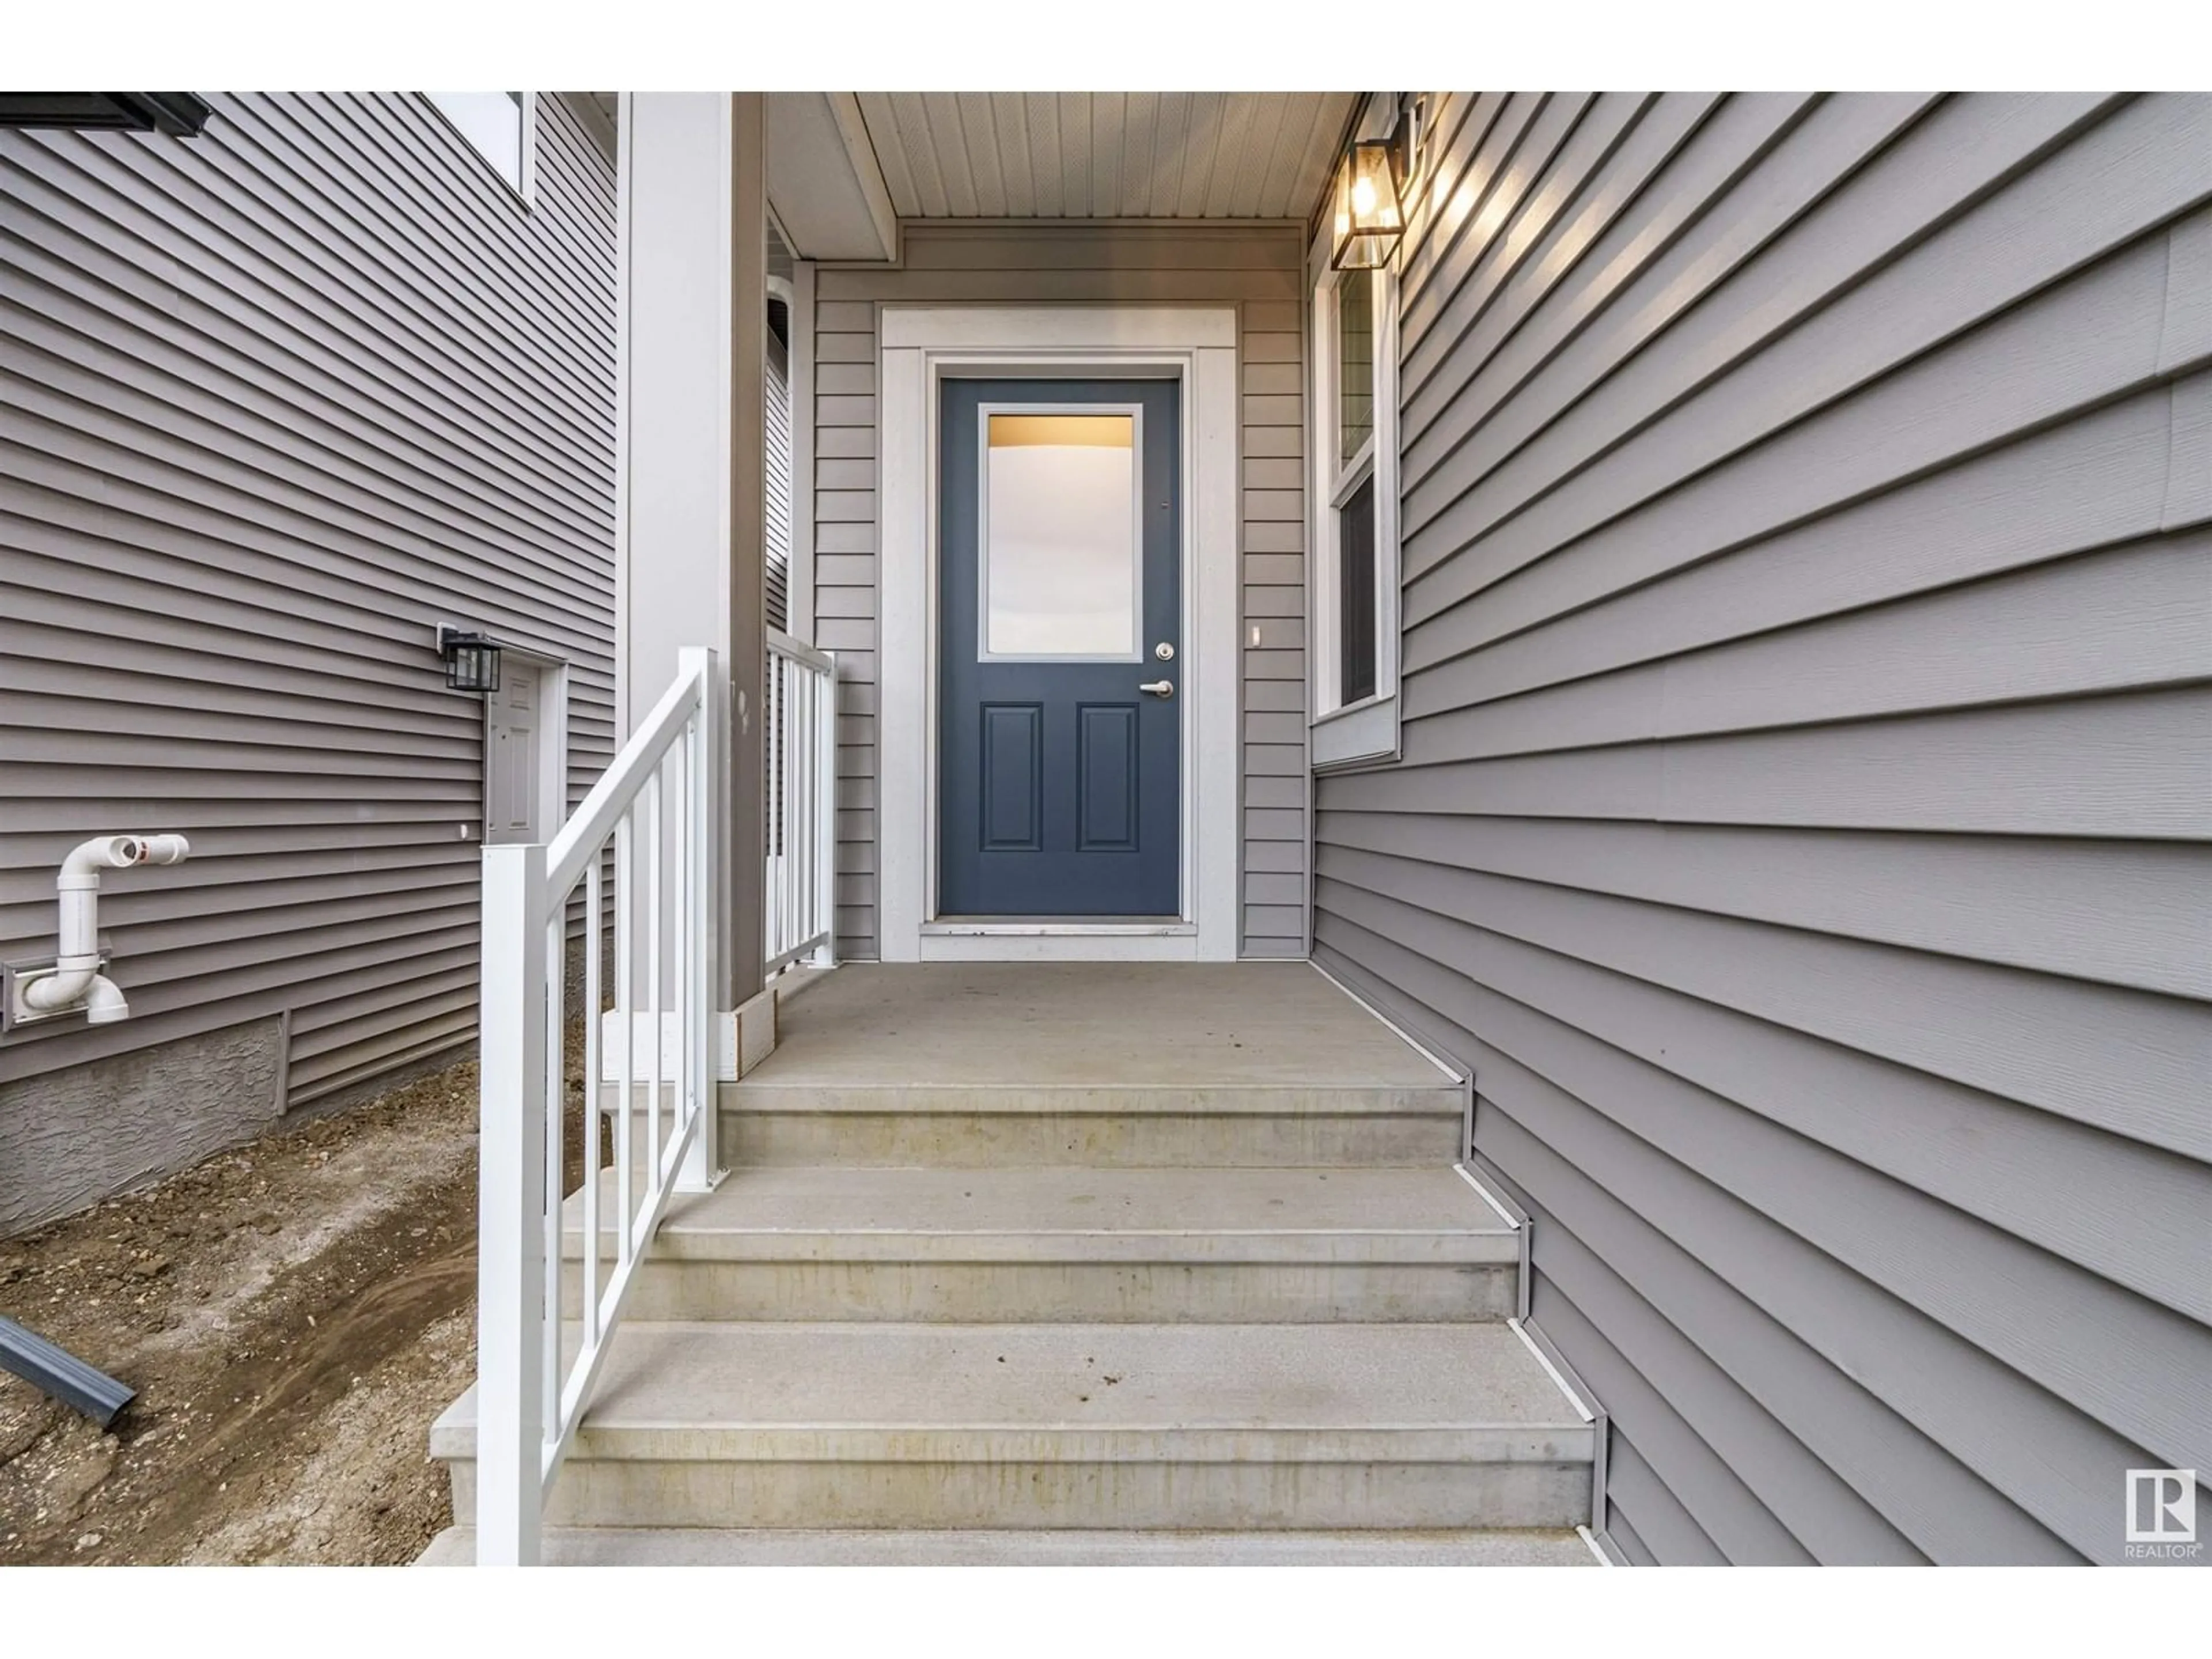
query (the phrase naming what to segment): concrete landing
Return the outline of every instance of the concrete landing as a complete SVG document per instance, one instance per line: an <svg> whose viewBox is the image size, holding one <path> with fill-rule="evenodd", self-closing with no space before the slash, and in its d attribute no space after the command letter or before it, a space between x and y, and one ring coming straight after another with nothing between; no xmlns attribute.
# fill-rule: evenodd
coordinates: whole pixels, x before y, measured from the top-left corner
<svg viewBox="0 0 2212 1659"><path fill-rule="evenodd" d="M781 1006L781 1046L744 1079L721 1086L722 1156L732 1165L1445 1168L1459 1154L1465 1099L1455 1080L1306 963L1258 963L855 964L833 971Z"/></svg>
<svg viewBox="0 0 2212 1659"><path fill-rule="evenodd" d="M1594 1566L1600 1564L1577 1533L1561 1530L1254 1533L1065 1530L862 1531L554 1527L544 1534L544 1560L551 1565L667 1566ZM473 1530L456 1526L437 1535L416 1565L466 1566L473 1561Z"/></svg>
<svg viewBox="0 0 2212 1659"><path fill-rule="evenodd" d="M1424 1090L1453 1086L1451 1079L1307 963L1301 963L848 964L824 976L780 1006L778 1048L745 1079L749 1085L902 1089L1116 1085L1168 1089Z"/></svg>

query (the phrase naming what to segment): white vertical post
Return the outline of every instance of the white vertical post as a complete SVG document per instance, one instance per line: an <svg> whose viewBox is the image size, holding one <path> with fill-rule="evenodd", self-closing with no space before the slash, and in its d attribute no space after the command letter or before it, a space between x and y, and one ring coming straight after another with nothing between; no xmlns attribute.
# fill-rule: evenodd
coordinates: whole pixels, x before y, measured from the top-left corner
<svg viewBox="0 0 2212 1659"><path fill-rule="evenodd" d="M828 671L822 679L815 741L818 744L813 829L817 840L815 871L823 937L813 957L814 965L823 969L836 966L835 919L836 810L836 659L831 653Z"/></svg>
<svg viewBox="0 0 2212 1659"><path fill-rule="evenodd" d="M535 1565L539 1556L544 1491L544 1218L546 1096L545 851L534 843L484 849L480 978L480 1129L477 1546L478 1565Z"/></svg>
<svg viewBox="0 0 2212 1659"><path fill-rule="evenodd" d="M711 1189L720 1181L719 1114L714 953L720 916L714 813L725 798L715 653L704 647L686 647L678 653L679 672L696 680L700 690L699 708L685 737L687 792L678 838L692 872L686 914L679 920L690 945L690 967L679 994L685 1000L688 1043L680 1088L700 1116L678 1175L678 1191L699 1192Z"/></svg>
<svg viewBox="0 0 2212 1659"><path fill-rule="evenodd" d="M764 94L720 92L623 94L620 204L627 302L622 330L623 520L618 529L622 659L627 720L634 727L677 671L678 648L698 642L716 649L716 799L709 821L714 839L706 962L720 1013L741 1006L762 981L765 814L760 802L763 659L762 635L765 447L763 360L766 331Z"/></svg>

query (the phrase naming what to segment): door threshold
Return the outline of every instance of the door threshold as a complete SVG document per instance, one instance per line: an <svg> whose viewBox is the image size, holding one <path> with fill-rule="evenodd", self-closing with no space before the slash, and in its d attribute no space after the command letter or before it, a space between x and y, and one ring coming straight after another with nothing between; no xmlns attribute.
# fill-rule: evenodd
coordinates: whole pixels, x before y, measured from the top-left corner
<svg viewBox="0 0 2212 1659"><path fill-rule="evenodd" d="M1196 924L1175 917L1115 919L1033 917L944 917L922 924L922 935L938 937L1014 936L1170 937L1195 934Z"/></svg>

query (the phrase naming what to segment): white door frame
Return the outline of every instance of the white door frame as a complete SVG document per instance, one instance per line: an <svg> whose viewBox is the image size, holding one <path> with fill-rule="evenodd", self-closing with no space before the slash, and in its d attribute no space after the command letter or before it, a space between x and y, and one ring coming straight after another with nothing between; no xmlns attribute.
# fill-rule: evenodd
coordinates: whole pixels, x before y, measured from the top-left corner
<svg viewBox="0 0 2212 1659"><path fill-rule="evenodd" d="M1233 960L1238 947L1239 764L1237 309L1220 306L971 306L884 304L879 307L880 623L878 837L879 945L883 959ZM1183 657L1176 683L1182 709L1182 919L1177 923L942 924L936 921L937 628L939 383L948 373L1006 377L1169 378L1182 384Z"/></svg>

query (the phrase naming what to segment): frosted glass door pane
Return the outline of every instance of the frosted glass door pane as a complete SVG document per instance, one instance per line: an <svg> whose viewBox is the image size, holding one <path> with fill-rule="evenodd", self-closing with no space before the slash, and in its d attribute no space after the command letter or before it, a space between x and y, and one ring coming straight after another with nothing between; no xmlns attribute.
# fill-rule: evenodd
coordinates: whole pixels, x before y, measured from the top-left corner
<svg viewBox="0 0 2212 1659"><path fill-rule="evenodd" d="M986 526L981 567L983 653L991 656L1133 657L1137 651L1139 541L1135 505L1135 417L1127 414L991 414L986 460Z"/></svg>

